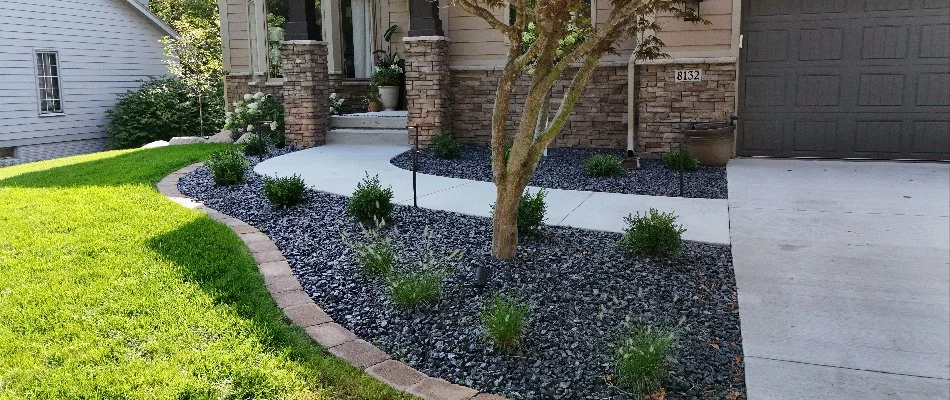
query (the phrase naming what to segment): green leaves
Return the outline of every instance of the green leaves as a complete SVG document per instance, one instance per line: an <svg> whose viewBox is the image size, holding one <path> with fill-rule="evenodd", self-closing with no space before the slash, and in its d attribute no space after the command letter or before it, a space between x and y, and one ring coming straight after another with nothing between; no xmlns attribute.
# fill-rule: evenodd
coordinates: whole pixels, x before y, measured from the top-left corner
<svg viewBox="0 0 950 400"><path fill-rule="evenodd" d="M625 217L628 226L619 244L620 248L634 255L645 255L657 257L671 257L679 254L682 249L682 234L687 230L675 224L677 217L671 213L663 213L651 208L648 213L641 216L639 212L634 216Z"/></svg>

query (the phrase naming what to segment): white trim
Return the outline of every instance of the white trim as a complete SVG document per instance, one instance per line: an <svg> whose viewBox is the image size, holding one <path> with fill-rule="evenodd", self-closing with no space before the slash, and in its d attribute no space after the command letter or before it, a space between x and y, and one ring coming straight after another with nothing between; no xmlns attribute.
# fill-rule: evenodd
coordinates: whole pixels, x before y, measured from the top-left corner
<svg viewBox="0 0 950 400"><path fill-rule="evenodd" d="M134 8L159 27L160 29L164 31L170 36L175 39L179 39L178 33L153 13L144 5L135 0L126 0L124 1Z"/></svg>
<svg viewBox="0 0 950 400"><path fill-rule="evenodd" d="M637 65L658 65L681 64L733 64L737 61L736 57L730 56L725 57L686 57L651 60L630 60Z"/></svg>
<svg viewBox="0 0 950 400"><path fill-rule="evenodd" d="M33 64L33 73L35 85L35 96L37 100L37 115L40 117L49 117L62 116L66 115L62 79L62 62L58 50L46 48L34 48L32 52ZM43 99L40 94L41 90L38 58L40 54L54 54L55 58L56 72L55 78L57 82L55 89L58 91L59 111L47 112L43 111Z"/></svg>
<svg viewBox="0 0 950 400"><path fill-rule="evenodd" d="M403 42L409 42L430 41L449 41L448 37L444 36L407 36L402 39Z"/></svg>
<svg viewBox="0 0 950 400"><path fill-rule="evenodd" d="M222 52L222 69L225 71L231 71L231 54L230 37L227 4L227 0L218 0L218 6L220 21L220 29Z"/></svg>

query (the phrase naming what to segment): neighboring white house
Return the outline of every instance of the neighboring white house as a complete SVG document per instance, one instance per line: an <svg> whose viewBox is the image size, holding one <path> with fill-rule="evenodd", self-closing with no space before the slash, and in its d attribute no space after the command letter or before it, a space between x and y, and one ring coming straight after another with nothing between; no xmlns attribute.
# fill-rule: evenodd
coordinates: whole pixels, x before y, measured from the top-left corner
<svg viewBox="0 0 950 400"><path fill-rule="evenodd" d="M175 35L174 31L148 10L146 0L0 0L0 166L102 150L108 145L105 130L107 123L106 111L115 105L117 96L140 85L140 79L167 74L160 38Z"/></svg>

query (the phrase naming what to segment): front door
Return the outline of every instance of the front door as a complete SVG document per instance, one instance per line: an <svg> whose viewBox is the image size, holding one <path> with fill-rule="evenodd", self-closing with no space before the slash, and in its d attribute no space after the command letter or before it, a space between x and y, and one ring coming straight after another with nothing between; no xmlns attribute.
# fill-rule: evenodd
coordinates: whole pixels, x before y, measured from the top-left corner
<svg viewBox="0 0 950 400"><path fill-rule="evenodd" d="M369 78L373 73L374 19L374 2L370 0L341 0L341 7L343 14L342 18L344 47L345 73L348 78Z"/></svg>

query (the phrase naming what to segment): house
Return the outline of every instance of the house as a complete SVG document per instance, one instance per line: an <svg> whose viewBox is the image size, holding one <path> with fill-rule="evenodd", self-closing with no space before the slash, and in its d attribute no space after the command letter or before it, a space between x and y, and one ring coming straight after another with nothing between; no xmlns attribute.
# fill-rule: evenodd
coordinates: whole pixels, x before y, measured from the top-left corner
<svg viewBox="0 0 950 400"><path fill-rule="evenodd" d="M681 144L683 124L692 121L725 120L737 115L736 154L748 156L950 160L950 3L940 0L687 0L710 24L700 24L668 16L658 16L665 30L658 35L666 42L669 59L639 60L632 58L633 40L620 44L619 53L604 58L576 110L553 145L631 149L643 155L658 155ZM421 136L444 133L468 142L487 142L494 90L506 50L505 37L447 0L434 3L427 0L321 0L318 16L306 0L291 0L291 9L302 15L296 27L288 26L288 38L324 40L327 90L341 94L352 107L367 90L373 51L392 49L406 57L409 126L423 125ZM249 91L266 90L278 95L296 92L281 90L284 80L268 73L266 7L262 1L219 0L229 100ZM611 8L611 0L590 0L591 21L604 22ZM392 24L398 27L392 43L385 42L380 33ZM496 9L498 19L505 21L507 9Z"/></svg>
<svg viewBox="0 0 950 400"><path fill-rule="evenodd" d="M177 34L147 9L147 0L3 0L0 4L0 166L103 150L108 145L105 130L107 122L106 111L114 105L118 95L135 88L150 75L157 76L167 73L160 38Z"/></svg>

